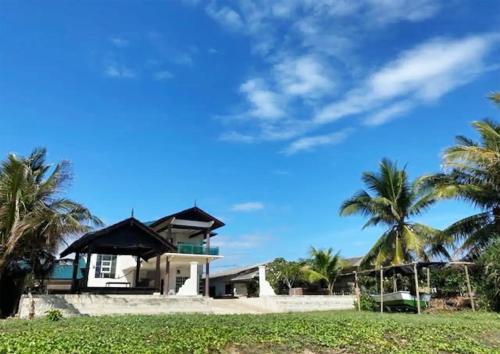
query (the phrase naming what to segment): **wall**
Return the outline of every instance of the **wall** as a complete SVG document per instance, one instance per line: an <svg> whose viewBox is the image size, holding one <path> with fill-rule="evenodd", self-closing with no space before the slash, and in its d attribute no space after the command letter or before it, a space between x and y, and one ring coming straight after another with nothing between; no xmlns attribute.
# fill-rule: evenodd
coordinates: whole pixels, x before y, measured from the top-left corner
<svg viewBox="0 0 500 354"><path fill-rule="evenodd" d="M184 313L229 314L244 314L288 312L323 311L354 309L355 297L350 295L340 296L271 296L263 298L215 299L201 297L189 297L150 295L98 295L86 294L72 295L35 295L31 297L23 294L19 307L19 317L28 318L33 303L35 317L45 316L45 311L55 308L61 310L64 316L90 315L94 316L122 314L151 314Z"/></svg>
<svg viewBox="0 0 500 354"><path fill-rule="evenodd" d="M117 256L116 265L116 272L114 278L95 278L95 273L97 257L97 254L93 254L91 257L88 286L91 287L105 287L107 282L129 282L133 286L136 262L136 258L132 256Z"/></svg>

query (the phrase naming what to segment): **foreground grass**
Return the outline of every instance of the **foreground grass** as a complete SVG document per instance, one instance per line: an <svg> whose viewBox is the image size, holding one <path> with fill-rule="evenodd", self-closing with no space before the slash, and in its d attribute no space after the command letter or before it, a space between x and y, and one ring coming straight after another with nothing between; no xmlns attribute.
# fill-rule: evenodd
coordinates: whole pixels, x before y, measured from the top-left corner
<svg viewBox="0 0 500 354"><path fill-rule="evenodd" d="M45 319L0 321L0 353L207 353L303 353L304 351L319 353L500 353L500 316L495 314L480 314L466 313L439 315L425 315L361 313L347 311L297 314L239 315L209 316L205 315L135 316L85 317L63 319L57 322L51 322Z"/></svg>

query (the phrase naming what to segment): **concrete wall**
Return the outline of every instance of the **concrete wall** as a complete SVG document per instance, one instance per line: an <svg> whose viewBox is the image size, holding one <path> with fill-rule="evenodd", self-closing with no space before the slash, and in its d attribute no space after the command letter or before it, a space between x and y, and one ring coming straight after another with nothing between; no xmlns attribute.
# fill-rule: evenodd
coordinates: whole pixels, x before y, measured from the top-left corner
<svg viewBox="0 0 500 354"><path fill-rule="evenodd" d="M105 287L107 282L129 282L133 286L135 274L134 270L136 265L136 258L132 256L117 256L115 278L96 278L95 275L97 256L97 254L92 254L91 257L88 284L89 287Z"/></svg>
<svg viewBox="0 0 500 354"><path fill-rule="evenodd" d="M33 307L35 316L45 316L46 311L52 309L59 309L66 316L90 315L92 316L126 314L158 314L181 313L230 314L257 314L285 312L324 311L354 309L354 296L347 295L343 296L271 296L263 298L215 299L201 297L187 297L152 295L97 295L85 294L75 295L35 295L31 297L24 295L21 299L19 307L19 317L27 319Z"/></svg>

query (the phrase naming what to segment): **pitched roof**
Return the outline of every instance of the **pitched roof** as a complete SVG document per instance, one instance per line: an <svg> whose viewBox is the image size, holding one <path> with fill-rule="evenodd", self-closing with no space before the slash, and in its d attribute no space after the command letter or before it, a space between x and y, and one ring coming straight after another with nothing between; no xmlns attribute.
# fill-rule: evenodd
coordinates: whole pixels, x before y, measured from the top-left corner
<svg viewBox="0 0 500 354"><path fill-rule="evenodd" d="M163 222L168 220L172 218L206 222L215 221L211 229L214 230L221 227L225 225L223 222L199 208L195 206L170 215L165 216L151 223L148 227L154 228L159 225Z"/></svg>
<svg viewBox="0 0 500 354"><path fill-rule="evenodd" d="M93 253L123 255L134 255L139 256L144 259L148 259L155 255L171 251L175 251L175 246L168 241L164 239L152 229L145 225L135 218L131 217L108 227L92 232L87 233L73 243L59 255L62 257L75 252L84 253L91 252Z"/></svg>
<svg viewBox="0 0 500 354"><path fill-rule="evenodd" d="M234 277L239 276L243 274L249 273L256 270L259 266L268 264L270 262L263 262L257 264L246 266L239 267L217 272L210 274L210 279L226 277Z"/></svg>

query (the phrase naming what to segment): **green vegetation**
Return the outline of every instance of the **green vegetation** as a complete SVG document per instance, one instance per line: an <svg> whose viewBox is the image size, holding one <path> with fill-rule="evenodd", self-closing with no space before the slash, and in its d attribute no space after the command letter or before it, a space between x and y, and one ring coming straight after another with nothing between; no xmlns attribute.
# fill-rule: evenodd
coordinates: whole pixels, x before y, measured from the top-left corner
<svg viewBox="0 0 500 354"><path fill-rule="evenodd" d="M35 149L29 156L25 157L9 154L7 158L0 163L0 289L0 317L10 315L16 304L21 290L27 285L24 281L30 273L32 278L48 273L54 259L53 255L65 236L77 234L88 231L94 226L102 224L100 220L96 217L83 205L64 197L62 193L70 180L71 174L69 162L64 161L57 164L53 167L45 162L46 154L46 149Z"/></svg>
<svg viewBox="0 0 500 354"><path fill-rule="evenodd" d="M419 215L437 201L427 190L423 179L417 179L414 183L409 182L405 168L399 169L396 163L383 159L380 164L378 172L366 172L362 174L362 179L367 188L358 192L352 197L344 202L340 208L340 214L344 216L358 214L369 217L364 227L382 225L387 229L364 257L362 265L379 265L407 263L418 259L426 260L435 255L440 254L448 255L446 250L438 243L440 231L426 225L410 221L409 219Z"/></svg>
<svg viewBox="0 0 500 354"><path fill-rule="evenodd" d="M339 251L335 255L332 248L322 250L311 247L310 254L310 258L302 269L306 278L310 283L323 282L325 283L329 294L332 295L334 283L342 268L342 262Z"/></svg>
<svg viewBox="0 0 500 354"><path fill-rule="evenodd" d="M487 353L500 353L500 316L489 313L474 314L468 313L449 315L428 315L416 316L397 314L360 313L350 312L334 312L295 314L208 316L204 315L142 316L127 316L62 319L56 322L40 319L31 321L9 320L0 322L0 353L208 353L302 353L307 349L316 353Z"/></svg>

